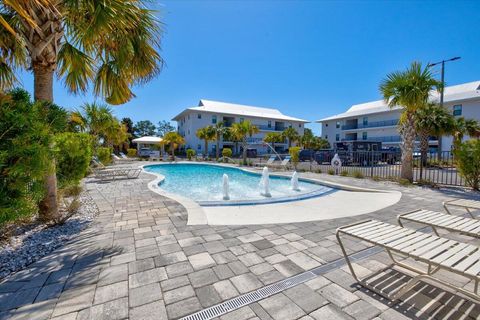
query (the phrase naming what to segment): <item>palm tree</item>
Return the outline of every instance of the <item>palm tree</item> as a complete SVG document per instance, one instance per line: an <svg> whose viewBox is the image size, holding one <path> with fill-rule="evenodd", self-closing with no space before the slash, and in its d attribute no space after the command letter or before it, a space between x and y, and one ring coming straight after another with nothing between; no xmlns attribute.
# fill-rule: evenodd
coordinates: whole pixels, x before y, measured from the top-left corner
<svg viewBox="0 0 480 320"><path fill-rule="evenodd" d="M294 128L290 127L288 127L282 132L282 136L287 139L288 139L288 148L292 147L292 143L295 141L297 141L300 137L298 133Z"/></svg>
<svg viewBox="0 0 480 320"><path fill-rule="evenodd" d="M107 130L112 124L116 119L114 118L112 109L106 105L101 105L94 103L86 103L78 110L72 112L70 120L75 129L79 131L88 133L93 136L95 144L95 148L99 143L101 138L105 135Z"/></svg>
<svg viewBox="0 0 480 320"><path fill-rule="evenodd" d="M270 132L265 135L264 140L265 143L270 143L273 150L275 150L275 143L283 142L282 141L283 139L281 134L277 132Z"/></svg>
<svg viewBox="0 0 480 320"><path fill-rule="evenodd" d="M220 151L219 149L219 145L220 141L223 136L228 130L227 126L226 128L223 122L218 122L213 128L215 132L216 150L216 160L220 159L219 158Z"/></svg>
<svg viewBox="0 0 480 320"><path fill-rule="evenodd" d="M402 152L402 157L401 178L413 182L413 153L416 134L415 127L415 112L427 104L430 92L435 89L439 89L442 85L440 82L434 79L429 67L422 68L421 63L414 62L404 71L396 71L387 75L382 81L379 88L383 98L390 108L401 106L403 111L400 121L399 133L402 137L402 141L400 145Z"/></svg>
<svg viewBox="0 0 480 320"><path fill-rule="evenodd" d="M447 109L433 103L429 103L425 106L417 110L414 115L415 121L415 129L420 140L421 160L424 167L427 163L427 156L429 145L429 136L437 136L440 141L442 135L451 131L453 116L449 113ZM440 149L438 155L441 152Z"/></svg>
<svg viewBox="0 0 480 320"><path fill-rule="evenodd" d="M32 71L34 79L34 100L53 102L53 82L54 74L63 79L68 90L73 93L84 93L92 81L94 93L105 98L106 102L113 104L122 104L135 97L130 88L135 85L147 82L160 72L164 62L158 52L161 35L160 25L151 10L147 9L142 0L118 0L93 2L84 0L73 1L67 0L0 0L0 62L0 91L5 91L18 83L15 72L22 69ZM53 157L45 181L46 196L40 205L40 218L44 220L54 220L59 217L57 201L56 175L55 163Z"/></svg>
<svg viewBox="0 0 480 320"><path fill-rule="evenodd" d="M463 117L458 117L460 118L455 118L451 127L451 131L450 132L453 137L453 146L456 150L461 143L465 134L466 134L473 138L477 138L480 137L480 124L476 120L472 119L466 119Z"/></svg>
<svg viewBox="0 0 480 320"><path fill-rule="evenodd" d="M231 128L231 133L234 137L240 141L243 149L242 150L243 163L245 164L247 161L247 150L248 144L247 137L251 137L255 134L259 132L259 129L249 121L247 120L242 122L236 123L234 123Z"/></svg>
<svg viewBox="0 0 480 320"><path fill-rule="evenodd" d="M169 144L170 146L171 155L173 160L175 160L174 150L180 145L185 144L185 139L178 133L173 131L165 134L162 141L165 144Z"/></svg>
<svg viewBox="0 0 480 320"><path fill-rule="evenodd" d="M199 139L204 140L204 159L206 159L208 155L208 142L214 140L216 135L215 129L211 126L206 126L208 127L201 128L196 131L196 135Z"/></svg>

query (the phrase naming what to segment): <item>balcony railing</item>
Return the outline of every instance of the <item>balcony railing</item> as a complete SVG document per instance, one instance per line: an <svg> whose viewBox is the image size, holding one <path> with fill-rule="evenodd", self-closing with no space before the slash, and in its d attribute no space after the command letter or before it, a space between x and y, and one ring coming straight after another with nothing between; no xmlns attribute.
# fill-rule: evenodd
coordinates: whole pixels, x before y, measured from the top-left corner
<svg viewBox="0 0 480 320"><path fill-rule="evenodd" d="M382 136L378 137L369 137L365 140L360 137L361 138L342 138L341 141L347 141L345 142L352 141L365 141L384 142L399 142L401 141L401 137L399 136Z"/></svg>
<svg viewBox="0 0 480 320"><path fill-rule="evenodd" d="M285 129L284 127L274 126L262 125L256 124L254 125L260 129L260 130L271 131L283 131Z"/></svg>
<svg viewBox="0 0 480 320"><path fill-rule="evenodd" d="M361 123L344 125L342 126L342 130L364 129L367 128L383 127L388 126L394 126L398 125L399 120L397 119L393 119L391 120L377 121L373 122L369 122L366 124Z"/></svg>

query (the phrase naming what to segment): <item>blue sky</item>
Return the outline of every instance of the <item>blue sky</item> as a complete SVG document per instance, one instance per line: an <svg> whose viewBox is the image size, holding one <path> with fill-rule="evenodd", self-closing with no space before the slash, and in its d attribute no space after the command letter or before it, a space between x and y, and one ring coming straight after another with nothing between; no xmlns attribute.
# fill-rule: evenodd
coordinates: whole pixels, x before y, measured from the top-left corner
<svg viewBox="0 0 480 320"><path fill-rule="evenodd" d="M170 119L186 107L195 106L201 98L268 107L276 107L286 114L312 121L344 111L353 104L379 99L378 84L387 73L404 68L412 61L430 62L461 55L461 60L450 63L446 69L446 85L480 80L480 36L477 29L480 24L480 1L254 1L157 1L158 17L166 24L161 51L167 65L159 77L142 87L133 89L137 97L125 105L113 107L118 117L130 117L135 121L148 119L154 122ZM61 82L57 82L54 89L55 103L71 109L96 99L91 95L81 96L68 95ZM24 86L30 91L33 86L31 75L23 73L21 77ZM320 125L310 125L318 135Z"/></svg>

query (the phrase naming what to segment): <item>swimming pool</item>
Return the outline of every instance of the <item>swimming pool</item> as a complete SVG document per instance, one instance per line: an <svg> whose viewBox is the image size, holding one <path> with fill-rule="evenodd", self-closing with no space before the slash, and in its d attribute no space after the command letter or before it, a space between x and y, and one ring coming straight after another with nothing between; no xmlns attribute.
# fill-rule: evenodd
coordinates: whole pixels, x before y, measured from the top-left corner
<svg viewBox="0 0 480 320"><path fill-rule="evenodd" d="M203 206L232 205L263 203L269 203L298 200L319 196L336 191L336 189L319 184L299 179L299 191L292 190L290 179L287 177L276 176L270 175L270 189L271 197L266 197L261 194L261 189L260 184L261 174L250 172L238 168L218 165L190 163L178 163L176 164L168 164L148 165L143 167L145 171L162 175L165 178L159 183L159 187L167 192L177 194L191 199ZM222 185L222 180L223 174L227 174L229 179L230 193L230 200L223 200Z"/></svg>

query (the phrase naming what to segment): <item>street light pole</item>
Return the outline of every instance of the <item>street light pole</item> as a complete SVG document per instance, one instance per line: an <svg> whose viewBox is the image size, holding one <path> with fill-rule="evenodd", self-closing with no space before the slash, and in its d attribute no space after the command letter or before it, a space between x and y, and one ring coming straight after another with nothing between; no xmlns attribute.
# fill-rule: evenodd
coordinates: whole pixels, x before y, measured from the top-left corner
<svg viewBox="0 0 480 320"><path fill-rule="evenodd" d="M462 58L460 57L455 57L448 59L433 63L430 63L426 66L431 67L441 64L441 78L440 99L440 105L443 109L444 103L444 97L445 77L445 62L448 62L458 60ZM442 141L441 143L442 138L440 135L438 138L438 153L441 160L441 153Z"/></svg>
<svg viewBox="0 0 480 320"><path fill-rule="evenodd" d="M444 89L445 83L444 79L445 67L445 62L448 62L458 60L462 58L460 57L455 57L448 59L433 63L430 63L426 66L431 67L441 64L441 82L440 99L440 104L443 108L444 94Z"/></svg>

